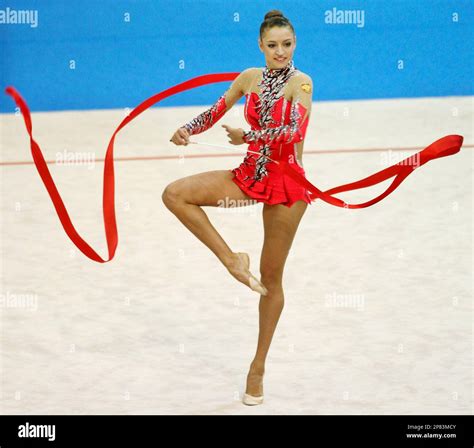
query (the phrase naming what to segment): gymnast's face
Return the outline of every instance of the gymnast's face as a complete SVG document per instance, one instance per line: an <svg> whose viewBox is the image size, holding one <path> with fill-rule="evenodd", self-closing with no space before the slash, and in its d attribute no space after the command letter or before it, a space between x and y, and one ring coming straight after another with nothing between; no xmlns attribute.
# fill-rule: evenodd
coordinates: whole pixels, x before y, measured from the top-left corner
<svg viewBox="0 0 474 448"><path fill-rule="evenodd" d="M296 47L296 37L288 26L282 27L274 26L274 27L266 29L261 39L258 39L259 48L264 54L267 66L271 69L277 69L285 67L293 57L293 54Z"/></svg>

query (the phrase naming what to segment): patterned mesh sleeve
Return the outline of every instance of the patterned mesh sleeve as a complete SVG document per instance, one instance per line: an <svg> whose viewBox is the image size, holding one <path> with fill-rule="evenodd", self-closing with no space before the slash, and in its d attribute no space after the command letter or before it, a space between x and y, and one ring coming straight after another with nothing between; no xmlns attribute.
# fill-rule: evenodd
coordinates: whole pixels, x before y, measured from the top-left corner
<svg viewBox="0 0 474 448"><path fill-rule="evenodd" d="M225 98L227 92L225 92L216 102L212 107L200 114L182 127L186 128L190 135L193 135L201 133L205 131L214 125L225 113L227 108Z"/></svg>
<svg viewBox="0 0 474 448"><path fill-rule="evenodd" d="M302 117L300 110L306 111L306 108L296 100L291 104L290 115L290 123L283 126L258 130L252 130L244 132L243 139L246 143L257 141L260 141L267 144L270 143L285 143L283 144L297 143L304 140L308 123L308 117L306 113Z"/></svg>

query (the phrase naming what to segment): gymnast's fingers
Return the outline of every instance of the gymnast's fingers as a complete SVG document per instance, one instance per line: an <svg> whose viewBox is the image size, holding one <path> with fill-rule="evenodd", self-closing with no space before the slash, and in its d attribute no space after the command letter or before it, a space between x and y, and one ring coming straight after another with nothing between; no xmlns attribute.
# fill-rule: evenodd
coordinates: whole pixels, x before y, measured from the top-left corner
<svg viewBox="0 0 474 448"><path fill-rule="evenodd" d="M189 142L189 133L186 128L183 127L178 129L178 132L181 138L185 145L187 145Z"/></svg>
<svg viewBox="0 0 474 448"><path fill-rule="evenodd" d="M177 145L183 145L187 144L187 141L185 135L183 136L180 131L180 129L178 129L173 135L173 136L170 141Z"/></svg>

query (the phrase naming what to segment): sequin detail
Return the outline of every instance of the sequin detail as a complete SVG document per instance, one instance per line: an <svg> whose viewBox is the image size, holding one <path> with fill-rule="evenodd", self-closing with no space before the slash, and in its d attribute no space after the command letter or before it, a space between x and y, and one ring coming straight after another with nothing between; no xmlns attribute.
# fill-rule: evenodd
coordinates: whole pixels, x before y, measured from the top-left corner
<svg viewBox="0 0 474 448"><path fill-rule="evenodd" d="M195 118L183 126L187 129L190 135L193 135L201 133L205 131L211 127L225 114L226 110L225 96L227 92L227 90L217 101L212 107L200 114Z"/></svg>
<svg viewBox="0 0 474 448"><path fill-rule="evenodd" d="M250 131L244 132L243 140L247 143L257 140L255 132L265 132L271 128L271 126L277 124L273 118L272 114L275 103L280 99L283 94L283 88L296 71L293 60L291 60L286 66L280 69L271 69L266 65L262 73L262 80L258 85L261 89L256 106L256 111L259 115L259 125L265 131ZM267 139L259 152L261 154L256 161L255 172L252 185L256 182L262 180L262 178L268 175L266 165L269 161L268 157L271 157L272 152L269 143L272 141ZM246 179L250 179L247 175Z"/></svg>
<svg viewBox="0 0 474 448"><path fill-rule="evenodd" d="M299 110L301 106L298 100L293 100L290 110L290 122L286 125L274 128L268 128L259 130L249 131L246 134L244 139L247 143L255 141L261 141L266 144L281 143L289 144L290 143L298 143L304 139L303 130L302 116Z"/></svg>

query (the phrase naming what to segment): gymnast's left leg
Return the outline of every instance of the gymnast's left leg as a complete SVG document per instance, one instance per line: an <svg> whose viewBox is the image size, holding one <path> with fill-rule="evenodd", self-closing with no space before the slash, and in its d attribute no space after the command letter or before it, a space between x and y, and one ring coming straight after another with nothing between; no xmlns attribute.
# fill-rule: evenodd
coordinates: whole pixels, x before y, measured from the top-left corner
<svg viewBox="0 0 474 448"><path fill-rule="evenodd" d="M296 201L290 208L280 204L274 205L263 204L264 241L260 263L261 282L267 287L268 292L266 296L261 295L259 305L259 331L258 344L255 356L251 364L247 379L246 393L253 396L263 396L263 377L265 369L265 362L273 335L284 305L284 295L282 281L284 266L298 227L308 205L305 201Z"/></svg>

